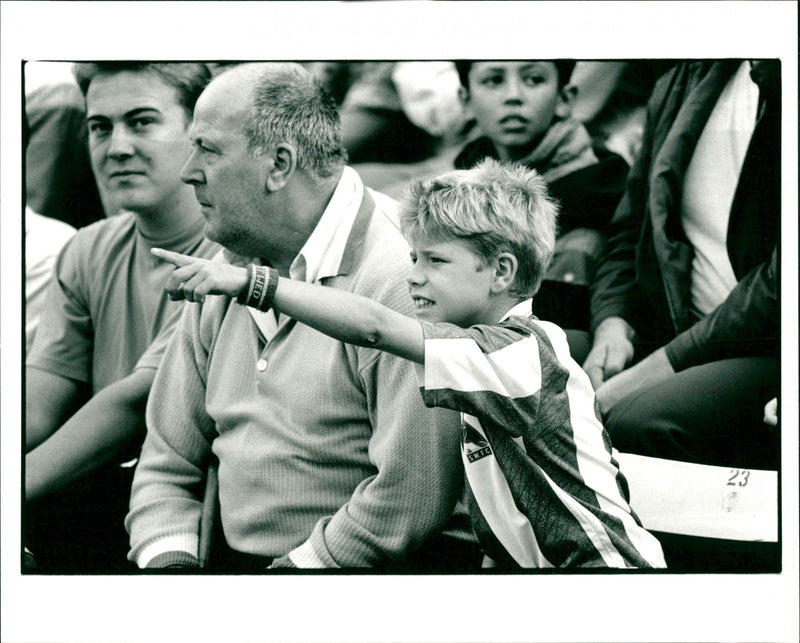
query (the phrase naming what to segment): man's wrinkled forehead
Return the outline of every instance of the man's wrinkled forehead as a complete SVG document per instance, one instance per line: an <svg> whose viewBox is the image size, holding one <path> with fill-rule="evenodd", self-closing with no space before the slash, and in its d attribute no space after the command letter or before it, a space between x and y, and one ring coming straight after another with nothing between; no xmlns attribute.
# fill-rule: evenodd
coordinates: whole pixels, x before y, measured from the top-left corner
<svg viewBox="0 0 800 643"><path fill-rule="evenodd" d="M202 110L211 114L222 112L230 114L235 114L246 112L252 104L253 92L253 86L238 75L228 72L212 80L199 97L194 111Z"/></svg>
<svg viewBox="0 0 800 643"><path fill-rule="evenodd" d="M258 77L251 65L240 65L224 71L215 77L207 86L201 96L214 97L219 97L224 100L252 102L254 89L257 83Z"/></svg>
<svg viewBox="0 0 800 643"><path fill-rule="evenodd" d="M194 115L190 132L193 137L199 132L224 132L228 134L242 131L242 125L249 111L252 101L252 93L241 87L237 89L228 83L217 84L219 79L215 79L201 94L195 106Z"/></svg>

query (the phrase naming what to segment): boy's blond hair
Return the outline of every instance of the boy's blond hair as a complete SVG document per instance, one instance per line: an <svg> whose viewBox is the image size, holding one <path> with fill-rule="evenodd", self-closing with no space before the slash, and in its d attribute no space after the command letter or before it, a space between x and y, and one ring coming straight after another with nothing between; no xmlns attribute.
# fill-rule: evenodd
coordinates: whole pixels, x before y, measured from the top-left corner
<svg viewBox="0 0 800 643"><path fill-rule="evenodd" d="M409 195L402 202L399 215L402 233L411 243L417 235L444 240L457 239L469 242L484 262L489 262L501 252L508 252L516 256L519 266L515 282L510 292L519 297L531 297L537 292L552 257L556 234L557 204L549 195L546 182L537 172L517 164L503 164L488 158L469 170L458 170L412 185Z"/></svg>

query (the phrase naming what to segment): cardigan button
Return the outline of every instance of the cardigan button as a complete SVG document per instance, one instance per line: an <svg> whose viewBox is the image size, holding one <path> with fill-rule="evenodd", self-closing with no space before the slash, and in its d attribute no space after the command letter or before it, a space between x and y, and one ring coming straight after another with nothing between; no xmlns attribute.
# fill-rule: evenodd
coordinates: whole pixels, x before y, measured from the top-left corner
<svg viewBox="0 0 800 643"><path fill-rule="evenodd" d="M263 372L267 367L267 361L263 359L259 359L256 364L256 367L258 371Z"/></svg>

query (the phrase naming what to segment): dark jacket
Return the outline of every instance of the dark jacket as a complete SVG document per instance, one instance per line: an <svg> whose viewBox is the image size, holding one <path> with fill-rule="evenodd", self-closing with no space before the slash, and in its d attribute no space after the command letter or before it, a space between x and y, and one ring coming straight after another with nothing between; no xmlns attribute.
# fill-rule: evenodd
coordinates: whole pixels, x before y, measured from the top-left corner
<svg viewBox="0 0 800 643"><path fill-rule="evenodd" d="M597 231L606 237L609 224L625 188L628 165L621 157L593 144L590 136L583 125L575 119L555 120L541 141L520 163L538 172L547 181L549 194L559 202L558 229L560 237L580 227ZM574 249L562 255L559 268L574 275L586 275L576 283L546 276L534 299L533 311L539 318L546 319L566 328L588 332L590 323L589 282L600 252L584 252ZM481 137L465 146L453 163L460 169L470 168L487 157L498 159L497 149L488 137Z"/></svg>
<svg viewBox="0 0 800 643"><path fill-rule="evenodd" d="M597 270L592 289L592 329L609 316L619 316L630 322L642 341L667 344L668 357L676 370L722 358L776 353L778 337L777 276L776 250L780 220L780 95L779 72L757 77L765 103L746 155L732 206L727 240L728 254L739 283L716 311L699 321L691 314L690 285L693 250L682 227L680 209L682 182L701 132L726 83L738 67L741 61L688 62L675 67L659 80L651 97L641 151L630 173L626 192L615 213L606 254Z"/></svg>
<svg viewBox="0 0 800 643"><path fill-rule="evenodd" d="M605 233L625 189L625 183L628 172L628 165L622 157L602 148L594 147L593 151L597 158L597 162L548 182L549 194L558 200L560 205L558 221L560 235L578 228L591 228ZM456 158L454 164L457 169L468 169L487 157L497 159L498 155L490 139L482 137L466 145ZM529 167L546 176L547 164L535 164L522 162Z"/></svg>

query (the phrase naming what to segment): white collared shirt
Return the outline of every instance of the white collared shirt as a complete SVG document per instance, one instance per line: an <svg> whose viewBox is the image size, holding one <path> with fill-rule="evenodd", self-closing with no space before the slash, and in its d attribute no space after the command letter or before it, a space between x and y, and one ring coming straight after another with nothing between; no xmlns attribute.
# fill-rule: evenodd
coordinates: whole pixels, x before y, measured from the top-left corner
<svg viewBox="0 0 800 643"><path fill-rule="evenodd" d="M361 205L365 187L356 171L346 165L336 188L318 223L296 257L290 265L289 276L293 279L310 283L316 283L327 277L335 276L338 272L351 231ZM273 312L264 313L250 307L246 308L255 321L265 339L269 341L276 333L280 324L286 320L286 315L280 315L277 319ZM371 192L380 210L387 212L391 220L395 214L396 203L375 192Z"/></svg>
<svg viewBox="0 0 800 643"><path fill-rule="evenodd" d="M289 272L291 278L312 283L337 274L352 227L357 215L363 197L364 187L358 174L351 167L345 167L338 184L328 204L315 228L291 265Z"/></svg>

